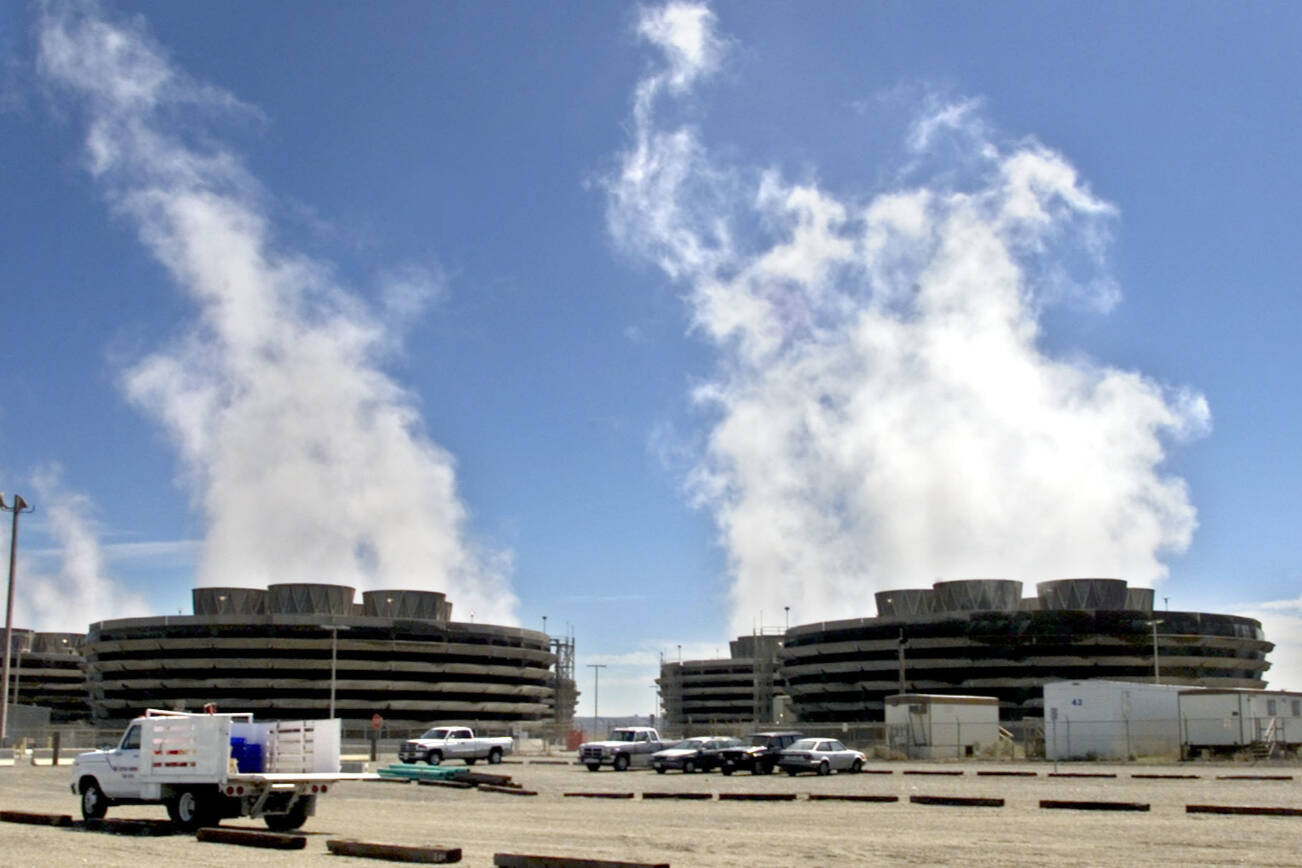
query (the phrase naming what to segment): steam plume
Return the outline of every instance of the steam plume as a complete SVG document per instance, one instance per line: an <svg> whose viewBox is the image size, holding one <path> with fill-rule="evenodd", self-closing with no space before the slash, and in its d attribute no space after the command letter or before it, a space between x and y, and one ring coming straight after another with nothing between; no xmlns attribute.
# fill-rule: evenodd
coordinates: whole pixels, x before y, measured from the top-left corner
<svg viewBox="0 0 1302 868"><path fill-rule="evenodd" d="M813 182L789 182L779 171L722 165L713 159L698 128L661 122L663 104L685 95L723 62L727 43L714 33L714 15L703 7L673 4L643 13L640 32L664 57L634 92L631 141L608 179L608 224L615 239L684 285L695 328L718 349L718 367L694 396L715 418L704 455L690 478L691 491L713 511L731 563L734 632L748 632L754 609L788 605L804 621L870 614L873 589L927 585L937 578L996 576L1031 580L1080 575L1118 575L1142 586L1167 574L1161 556L1187 548L1197 521L1184 481L1161 473L1166 439L1198 435L1211 423L1206 401L1194 392L1169 389L1138 373L1048 353L1042 346L1039 315L1050 303L1106 312L1120 297L1102 262L1116 208L1095 196L1063 156L1032 140L1002 145L989 134L974 102L927 104L906 142L914 179L866 198L840 195Z"/></svg>
<svg viewBox="0 0 1302 868"><path fill-rule="evenodd" d="M22 592L15 597L15 625L40 631L84 632L88 624L96 621L153 614L147 599L124 588L108 571L99 541L101 535L90 500L85 494L69 490L63 485L59 467L46 466L33 475L30 498L40 512L22 520L29 526L38 517L41 528L57 545L58 561L50 565L47 559L29 556L32 527L20 527L20 541L25 533L29 543L19 547L18 581ZM6 526L0 536L7 549L10 527Z"/></svg>
<svg viewBox="0 0 1302 868"><path fill-rule="evenodd" d="M287 581L340 582L363 588L402 587L444 590L461 611L474 610L481 619L511 622L517 602L505 579L505 557L477 553L465 537L466 510L457 496L453 458L425 435L412 397L380 367L399 339L390 316L412 315L440 286L436 275L400 268L385 316L377 315L356 295L335 284L329 264L283 249L262 205L266 196L233 153L211 137L203 122L217 115L251 111L225 92L186 77L137 23L110 22L92 6L49 6L40 28L40 66L45 78L76 98L88 116L87 165L118 213L136 224L142 241L194 303L199 315L188 332L126 371L123 383L127 396L167 428L184 462L186 479L208 524L197 577L201 584L259 585Z"/></svg>

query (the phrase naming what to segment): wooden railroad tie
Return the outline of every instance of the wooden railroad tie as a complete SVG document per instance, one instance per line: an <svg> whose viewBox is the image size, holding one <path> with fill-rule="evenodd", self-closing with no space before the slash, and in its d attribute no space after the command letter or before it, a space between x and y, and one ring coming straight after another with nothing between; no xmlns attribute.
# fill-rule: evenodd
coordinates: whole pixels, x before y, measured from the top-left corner
<svg viewBox="0 0 1302 868"><path fill-rule="evenodd" d="M964 770L903 770L902 775L909 775L944 776L960 776L964 774Z"/></svg>
<svg viewBox="0 0 1302 868"><path fill-rule="evenodd" d="M1200 775L1194 774L1157 774L1136 773L1129 775L1133 779L1177 779L1181 780L1200 779Z"/></svg>
<svg viewBox="0 0 1302 868"><path fill-rule="evenodd" d="M795 801L797 797L795 793L719 793L719 801Z"/></svg>
<svg viewBox="0 0 1302 868"><path fill-rule="evenodd" d="M642 800L661 799L702 800L710 800L714 797L713 793L691 792L642 792Z"/></svg>
<svg viewBox="0 0 1302 868"><path fill-rule="evenodd" d="M670 868L669 862L646 862L614 861L595 859L501 853L495 853L493 859L495 868Z"/></svg>
<svg viewBox="0 0 1302 868"><path fill-rule="evenodd" d="M589 798L608 799L633 799L636 794L632 792L564 792L563 797Z"/></svg>
<svg viewBox="0 0 1302 868"><path fill-rule="evenodd" d="M1253 780L1276 781L1289 781L1293 780L1293 775L1218 775L1216 780Z"/></svg>
<svg viewBox="0 0 1302 868"><path fill-rule="evenodd" d="M951 806L996 807L1003 807L1006 802L1003 798L964 797L950 796L930 796L914 795L909 797L911 803L928 805Z"/></svg>
<svg viewBox="0 0 1302 868"><path fill-rule="evenodd" d="M144 819L100 819L86 819L79 825L86 830L127 836L158 837L179 834L183 831L178 825L166 820Z"/></svg>
<svg viewBox="0 0 1302 868"><path fill-rule="evenodd" d="M1281 807L1234 806L1187 804L1186 813L1228 814L1233 815L1284 816L1302 816L1302 809Z"/></svg>
<svg viewBox="0 0 1302 868"><path fill-rule="evenodd" d="M453 779L447 780L417 780L416 783L422 786L429 786L459 789L474 789L477 785L471 782Z"/></svg>
<svg viewBox="0 0 1302 868"><path fill-rule="evenodd" d="M538 796L537 791L523 789L520 785L506 786L487 784L479 784L477 788L481 791L523 796Z"/></svg>
<svg viewBox="0 0 1302 868"><path fill-rule="evenodd" d="M1105 801L1049 800L1040 800L1039 805L1040 809L1057 809L1103 811L1116 811L1147 812L1151 809L1149 803Z"/></svg>
<svg viewBox="0 0 1302 868"><path fill-rule="evenodd" d="M4 810L0 812L0 821L16 823L62 827L70 827L73 823L71 815L61 814L44 814L19 811Z"/></svg>
<svg viewBox="0 0 1302 868"><path fill-rule="evenodd" d="M810 793L808 801L846 801L865 802L884 803L899 802L899 796L893 795L847 794L818 794Z"/></svg>
<svg viewBox="0 0 1302 868"><path fill-rule="evenodd" d="M1025 777L1037 777L1039 773L1032 771L1014 771L992 770L980 770L975 773L979 776Z"/></svg>
<svg viewBox="0 0 1302 868"><path fill-rule="evenodd" d="M1117 777L1116 773L1077 772L1050 772L1047 777L1056 778L1095 778L1112 779Z"/></svg>
<svg viewBox="0 0 1302 868"><path fill-rule="evenodd" d="M327 839L326 845L329 852L335 855L358 857L408 863L445 864L461 862L462 848L399 845L359 841L352 839Z"/></svg>
<svg viewBox="0 0 1302 868"><path fill-rule="evenodd" d="M196 837L198 841L279 850L299 850L306 848L306 836L300 835L232 828L206 827L197 830Z"/></svg>

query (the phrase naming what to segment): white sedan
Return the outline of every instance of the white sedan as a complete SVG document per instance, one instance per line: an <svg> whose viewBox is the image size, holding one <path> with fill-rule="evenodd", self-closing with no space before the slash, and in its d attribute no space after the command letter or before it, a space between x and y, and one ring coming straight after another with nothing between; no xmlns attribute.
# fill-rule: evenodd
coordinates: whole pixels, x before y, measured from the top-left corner
<svg viewBox="0 0 1302 868"><path fill-rule="evenodd" d="M847 748L840 742L834 739L806 738L798 741L782 751L777 765L791 776L803 771L815 772L820 775L827 775L832 771L857 773L861 771L866 761L865 753Z"/></svg>

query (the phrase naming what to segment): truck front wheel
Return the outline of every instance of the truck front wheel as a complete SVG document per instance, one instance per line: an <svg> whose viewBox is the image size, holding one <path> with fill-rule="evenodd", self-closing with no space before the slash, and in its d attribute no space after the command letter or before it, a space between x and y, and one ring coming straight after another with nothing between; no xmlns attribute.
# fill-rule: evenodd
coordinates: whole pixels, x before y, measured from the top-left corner
<svg viewBox="0 0 1302 868"><path fill-rule="evenodd" d="M80 792L81 810L83 819L87 820L103 818L106 814L108 806L108 801L94 778L88 778L82 781Z"/></svg>
<svg viewBox="0 0 1302 868"><path fill-rule="evenodd" d="M598 772L600 769L600 763L591 763L586 763L587 769L591 772Z"/></svg>
<svg viewBox="0 0 1302 868"><path fill-rule="evenodd" d="M629 766L630 762L628 755L624 754L620 754L615 757L613 764L614 771L621 772L627 770Z"/></svg>
<svg viewBox="0 0 1302 868"><path fill-rule="evenodd" d="M217 825L219 821L212 797L200 790L194 789L187 789L181 791L167 802L167 809L170 819L188 832L206 826Z"/></svg>
<svg viewBox="0 0 1302 868"><path fill-rule="evenodd" d="M439 765L442 761L443 757L441 751L436 750L432 750L427 753L425 760L426 759L427 764L432 765Z"/></svg>
<svg viewBox="0 0 1302 868"><path fill-rule="evenodd" d="M489 764L500 764L502 761L502 750L499 748L494 748L489 751L488 760Z"/></svg>

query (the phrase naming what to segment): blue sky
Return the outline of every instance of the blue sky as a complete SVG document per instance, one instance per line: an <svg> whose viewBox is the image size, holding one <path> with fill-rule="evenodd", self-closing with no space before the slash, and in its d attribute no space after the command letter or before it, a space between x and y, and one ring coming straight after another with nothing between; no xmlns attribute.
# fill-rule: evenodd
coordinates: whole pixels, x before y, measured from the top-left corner
<svg viewBox="0 0 1302 868"><path fill-rule="evenodd" d="M18 625L75 630L103 617L188 610L192 585L314 580L447 590L459 616L574 632L587 714L591 663L602 663L602 712L650 712L658 655L710 656L751 627L873 614L872 590L994 574L1033 582L1070 575L1110 575L1153 586L1172 608L1252 613L1278 644L1272 686L1301 689L1302 598L1297 554L1299 246L1299 11L1294 4L1030 3L717 3L708 7L505 3L31 5L0 1L0 247L6 375L0 379L0 487L38 505L21 529Z"/></svg>

